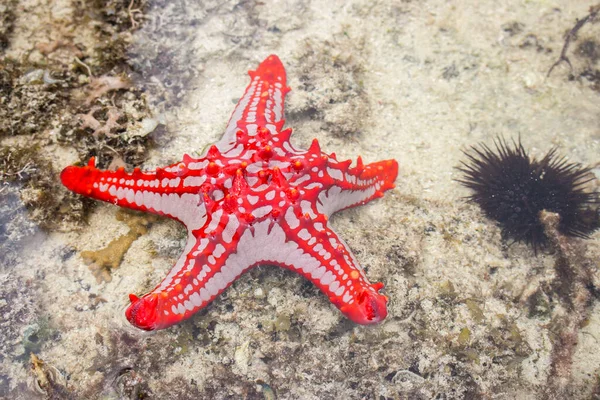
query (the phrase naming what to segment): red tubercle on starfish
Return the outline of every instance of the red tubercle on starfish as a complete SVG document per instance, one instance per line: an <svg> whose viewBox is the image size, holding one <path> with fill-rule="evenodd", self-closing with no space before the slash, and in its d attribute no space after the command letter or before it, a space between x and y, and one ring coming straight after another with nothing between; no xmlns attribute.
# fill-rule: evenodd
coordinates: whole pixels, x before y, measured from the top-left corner
<svg viewBox="0 0 600 400"><path fill-rule="evenodd" d="M131 294L126 316L133 325L148 330L165 328L190 317L208 304L247 270L259 264L273 264L298 272L318 286L347 317L359 324L378 323L387 316L387 297L380 293L383 283L371 284L348 247L329 226L329 216L340 210L366 203L394 187L399 165L394 159L365 165L359 156L354 167L351 161L338 161L336 155L323 153L317 140L313 140L308 150L297 149L290 142L291 129L283 129L284 98L289 89L286 85L285 70L277 56L271 55L250 73L251 82L234 110L222 139L207 150L204 156L195 158L185 154L181 162L154 171L102 171L96 168L94 158L84 167L67 166L61 175L62 183L75 192L124 207L164 215L181 221L188 229L188 240L182 255L164 280L152 292L140 297Z"/></svg>

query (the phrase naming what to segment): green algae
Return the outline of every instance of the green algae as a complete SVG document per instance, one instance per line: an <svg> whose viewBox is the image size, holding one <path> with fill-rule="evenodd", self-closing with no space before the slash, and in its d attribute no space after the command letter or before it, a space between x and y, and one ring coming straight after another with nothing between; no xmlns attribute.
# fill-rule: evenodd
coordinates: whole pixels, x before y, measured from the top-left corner
<svg viewBox="0 0 600 400"><path fill-rule="evenodd" d="M39 353L41 350L43 345L56 336L58 332L54 329L50 327L49 323L44 317L35 322L27 326L23 334L22 344L24 353L21 357L26 358L32 353Z"/></svg>
<svg viewBox="0 0 600 400"><path fill-rule="evenodd" d="M483 312L480 307L477 301L476 301L472 299L466 299L465 301L465 305L466 305L472 317L476 323L480 323L484 321L485 318Z"/></svg>
<svg viewBox="0 0 600 400"><path fill-rule="evenodd" d="M273 329L278 332L284 332L288 331L291 327L291 325L292 325L290 316L286 314L279 314L276 319L273 323Z"/></svg>
<svg viewBox="0 0 600 400"><path fill-rule="evenodd" d="M462 328L458 336L457 340L459 345L464 346L468 345L469 344L471 337L471 332L468 328L464 327L466 328Z"/></svg>
<svg viewBox="0 0 600 400"><path fill-rule="evenodd" d="M450 280L446 280L440 284L439 292L441 297L446 298L450 300L452 300L456 299L457 295L455 288L453 284Z"/></svg>
<svg viewBox="0 0 600 400"><path fill-rule="evenodd" d="M256 384L260 386L260 392L262 392L264 400L276 400L277 398L276 393L272 387L268 384L262 380L258 380Z"/></svg>

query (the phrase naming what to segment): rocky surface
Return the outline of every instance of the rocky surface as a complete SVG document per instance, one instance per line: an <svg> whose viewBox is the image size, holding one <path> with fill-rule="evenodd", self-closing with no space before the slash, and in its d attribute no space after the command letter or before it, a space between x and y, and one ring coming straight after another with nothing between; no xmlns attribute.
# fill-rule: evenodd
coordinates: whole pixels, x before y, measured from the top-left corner
<svg viewBox="0 0 600 400"><path fill-rule="evenodd" d="M124 1L12 0L0 8L0 153L13 155L12 161L0 160L0 329L0 398L176 399L197 398L333 399L600 398L600 326L600 232L585 240L555 237L550 248L536 253L525 245L504 240L494 222L485 218L477 207L463 200L470 193L456 182L463 149L480 142L491 143L496 135L518 139L538 158L554 147L571 161L589 165L600 179L599 26L593 3L566 1L535 2L353 1L284 0L275 2L128 0ZM314 137L339 158L397 159L401 167L396 189L369 205L340 213L331 222L363 264L371 281L383 281L391 301L388 319L378 326L356 326L345 319L316 288L291 272L264 265L246 274L205 310L183 324L151 334L131 328L123 316L128 294L148 291L167 273L183 246L184 229L173 221L158 220L128 243L118 267L104 270L100 280L80 254L100 251L131 230L114 206L85 202L68 194L59 184L58 173L65 166L97 155L101 166L151 167L176 161L185 153L198 153L220 136L233 108L248 82L246 72L271 53L279 54L288 71L287 126L294 128L294 143L305 148ZM571 29L587 17L575 34ZM598 191L598 179L589 186Z"/></svg>

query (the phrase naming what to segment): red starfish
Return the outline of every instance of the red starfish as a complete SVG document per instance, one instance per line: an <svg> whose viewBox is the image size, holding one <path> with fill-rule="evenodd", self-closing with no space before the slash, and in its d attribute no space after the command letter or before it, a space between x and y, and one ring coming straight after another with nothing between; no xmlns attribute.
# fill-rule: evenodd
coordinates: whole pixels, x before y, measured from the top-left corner
<svg viewBox="0 0 600 400"><path fill-rule="evenodd" d="M180 163L150 171L103 171L96 168L93 157L86 167L68 166L61 174L62 183L72 191L124 207L151 212L178 220L188 228L188 238L184 252L164 280L151 292L140 298L132 294L126 316L133 325L146 330L162 329L186 319L208 304L244 272L259 264L273 264L296 271L319 287L348 318L359 324L377 323L387 316L387 297L379 293L383 283L371 284L347 246L330 227L327 218L336 211L368 202L392 187L398 171L397 161L390 160L364 165L359 156L356 166L350 167L351 161L337 161L335 155L322 153L316 138L308 150L296 149L290 142L291 129L283 129L284 98L287 91L285 69L277 56L271 55L262 62L256 71L250 71L251 82L235 109L221 140L209 148L204 157L195 158L185 155Z"/></svg>

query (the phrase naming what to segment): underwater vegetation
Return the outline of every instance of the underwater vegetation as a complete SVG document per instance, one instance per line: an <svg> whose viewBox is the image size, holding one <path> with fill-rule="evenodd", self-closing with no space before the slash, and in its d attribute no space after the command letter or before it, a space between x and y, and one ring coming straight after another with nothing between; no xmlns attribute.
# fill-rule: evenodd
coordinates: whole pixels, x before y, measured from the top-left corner
<svg viewBox="0 0 600 400"><path fill-rule="evenodd" d="M84 261L90 268L98 282L109 282L112 280L111 271L119 267L125 254L129 249L134 241L147 232L152 223L157 221L158 217L151 215L139 215L132 213L127 213L119 210L115 216L117 220L125 222L129 228L129 232L114 239L103 248L95 251L82 251L81 256Z"/></svg>
<svg viewBox="0 0 600 400"><path fill-rule="evenodd" d="M598 233L590 240L574 240L557 232L562 215L539 216L548 245L540 258L524 246L510 252L497 244L499 230L475 207L438 195L457 188L447 179L457 154L451 149L430 171L419 160L460 139L467 120L475 135L503 128L525 132L544 132L538 139L561 140L547 131L573 129L572 147L591 156L597 133L595 101L597 86L600 24L591 18L577 34L567 32L582 5L510 3L502 13L459 4L445 5L416 2L353 2L339 11L324 1L322 14L309 2L179 2L136 0L29 2L7 0L7 9L0 5L0 53L6 42L13 58L0 68L0 156L0 222L0 263L8 268L0 277L0 306L4 319L0 333L0 398L253 398L354 398L395 399L516 397L547 398L593 398L600 395L596 338L600 274ZM359 327L339 315L309 280L272 266L259 267L236 282L222 298L201 311L200 316L154 335L137 334L118 320L128 282L138 282L135 290L144 290L174 263L184 245L187 232L171 221L161 221L140 237L152 221L99 206L60 187L58 175L63 165L96 157L98 168L152 168L171 161L187 143L193 127L210 140L225 121L203 117L240 100L230 88L241 82L220 74L228 65L238 72L274 50L285 52L295 70L288 120L302 127L297 143L308 144L314 131L331 147L350 153L363 139L368 158L389 150L401 160L400 187L375 206L333 220L369 275L385 281L390 301L387 321L375 329ZM559 55L562 38L571 42L566 57L545 81L542 76ZM19 238L30 252L11 250ZM44 31L53 18L61 30ZM17 45L24 46L28 57L17 57ZM542 160L550 146L532 154ZM429 181L444 185L429 193ZM598 160L572 157L589 165ZM492 139L484 142L497 154ZM438 136L437 127L451 128ZM371 133L386 135L386 143ZM598 180L589 184L598 192Z"/></svg>
<svg viewBox="0 0 600 400"><path fill-rule="evenodd" d="M494 150L484 144L473 146L465 152L467 159L458 169L465 175L458 181L474 191L469 199L478 204L487 216L500 224L503 236L530 244L536 250L547 245L548 240L539 214L544 210L560 214L558 230L563 235L586 238L600 226L600 218L597 206L599 199L599 193L587 190L586 184L595 179L590 169L575 163L568 162L566 158L558 155L556 149L552 149L540 160L530 157L520 141L509 144L502 138L496 138Z"/></svg>

